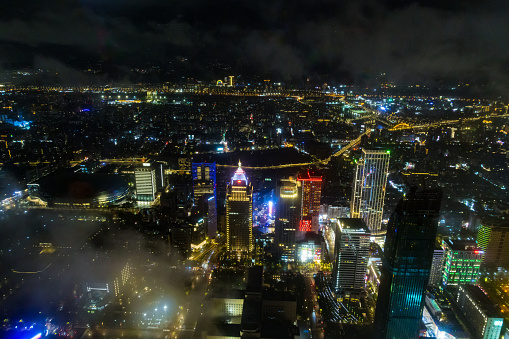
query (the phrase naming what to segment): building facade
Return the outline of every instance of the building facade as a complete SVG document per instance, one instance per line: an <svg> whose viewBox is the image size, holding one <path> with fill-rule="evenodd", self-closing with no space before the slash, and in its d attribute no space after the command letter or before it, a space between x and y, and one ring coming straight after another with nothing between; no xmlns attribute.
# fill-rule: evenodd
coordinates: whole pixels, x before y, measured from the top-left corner
<svg viewBox="0 0 509 339"><path fill-rule="evenodd" d="M323 237L319 234L311 232L306 232L303 238L298 240L296 244L296 253L297 261L301 264L308 264L312 263L319 264L322 262L323 258L322 259L324 244Z"/></svg>
<svg viewBox="0 0 509 339"><path fill-rule="evenodd" d="M361 158L358 162L355 171L350 211L352 218L362 218L370 230L373 236L383 235L382 224L382 219L387 180L390 152L385 150L369 150L363 149Z"/></svg>
<svg viewBox="0 0 509 339"><path fill-rule="evenodd" d="M201 196L213 194L215 198L216 194L216 166L215 162L211 163L192 163L192 168L191 172L193 181L193 192L195 203L199 200Z"/></svg>
<svg viewBox="0 0 509 339"><path fill-rule="evenodd" d="M429 190L417 191L413 190L399 201L389 221L384 251L382 258L383 262L375 316L375 328L376 338L399 339L413 338L417 337L420 326L424 304L424 293L428 283L435 245L441 197L441 192L437 190Z"/></svg>
<svg viewBox="0 0 509 339"><path fill-rule="evenodd" d="M443 240L444 258L445 256L442 282L444 285L475 284L480 276L480 268L482 259L484 252L476 246L475 241L463 240L454 240L449 239Z"/></svg>
<svg viewBox="0 0 509 339"><path fill-rule="evenodd" d="M474 285L461 285L458 290L457 301L458 306L464 315L467 316L469 321L467 325L474 334L476 338L489 339L498 339L503 325L503 318L498 315L495 306L479 287Z"/></svg>
<svg viewBox="0 0 509 339"><path fill-rule="evenodd" d="M433 259L430 274L428 285L433 286L437 286L441 285L442 281L443 272L444 256L444 249L440 247L435 247L433 255Z"/></svg>
<svg viewBox="0 0 509 339"><path fill-rule="evenodd" d="M226 204L226 226L227 248L230 254L240 256L243 254L249 254L254 250L252 225L253 221L252 211L253 195L252 185L248 180L239 161L239 166L227 187Z"/></svg>
<svg viewBox="0 0 509 339"><path fill-rule="evenodd" d="M488 269L498 269L498 267L509 268L509 220L498 218L483 218L478 231L477 240L478 246L484 251L484 255L482 263L483 266Z"/></svg>
<svg viewBox="0 0 509 339"><path fill-rule="evenodd" d="M365 292L365 285L370 246L370 232L363 220L359 218L340 218L337 222L335 239L336 243L334 247L335 251L334 255L332 276L333 286L336 292L343 297L358 296Z"/></svg>
<svg viewBox="0 0 509 339"><path fill-rule="evenodd" d="M299 224L301 213L300 181L289 179L278 180L276 188L276 194L277 202L275 214L275 234L276 246L278 254L283 261L291 262L295 261L296 249L296 233L299 229Z"/></svg>
<svg viewBox="0 0 509 339"><path fill-rule="evenodd" d="M320 205L322 182L322 177L312 173L309 171L299 173L297 181L301 182L302 189L301 216L301 220L299 228L300 231L309 231L318 232L319 222Z"/></svg>
<svg viewBox="0 0 509 339"><path fill-rule="evenodd" d="M156 189L156 182L155 169L151 168L149 163L146 167L144 163L143 167L136 168L135 173L136 195L137 200L143 202L150 202L154 201L155 197Z"/></svg>

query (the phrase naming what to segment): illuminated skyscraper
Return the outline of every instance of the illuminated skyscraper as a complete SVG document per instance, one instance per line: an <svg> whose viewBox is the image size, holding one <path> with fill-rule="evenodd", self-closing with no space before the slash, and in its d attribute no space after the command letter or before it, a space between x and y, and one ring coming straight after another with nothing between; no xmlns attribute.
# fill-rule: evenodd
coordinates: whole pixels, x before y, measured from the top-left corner
<svg viewBox="0 0 509 339"><path fill-rule="evenodd" d="M432 266L431 265L430 277L428 283L429 286L437 286L441 285L443 273L444 255L444 250L440 245L436 244L433 255Z"/></svg>
<svg viewBox="0 0 509 339"><path fill-rule="evenodd" d="M301 200L299 192L299 188L302 182L291 179L284 179L277 182L276 193L277 201L275 217L275 236L277 251L283 261L295 261L296 237L296 233L299 229L299 224L301 212Z"/></svg>
<svg viewBox="0 0 509 339"><path fill-rule="evenodd" d="M509 220L505 219L490 217L486 217L481 220L481 225L478 230L477 241L478 246L484 251L484 256L482 264L485 268L492 270L497 270L499 266L509 270Z"/></svg>
<svg viewBox="0 0 509 339"><path fill-rule="evenodd" d="M422 191L412 191L400 200L389 221L384 251L382 258L383 262L375 316L375 338L400 339L416 338L420 327L424 303L424 293L428 283L435 245L441 197L441 192L437 190L424 190Z"/></svg>
<svg viewBox="0 0 509 339"><path fill-rule="evenodd" d="M191 171L193 182L193 188L194 198L195 204L204 194L213 194L216 198L216 166L215 162L213 163L192 163L192 171Z"/></svg>
<svg viewBox="0 0 509 339"><path fill-rule="evenodd" d="M252 214L252 204L253 192L252 187L247 178L244 171L242 170L240 160L239 166L227 187L226 206L227 247L230 254L235 254L239 256L243 254L247 254L253 251Z"/></svg>
<svg viewBox="0 0 509 339"><path fill-rule="evenodd" d="M192 163L192 168L191 172L193 181L193 186L194 204L207 220L207 236L210 238L215 238L217 231L217 205L216 182L216 165L214 161L213 163Z"/></svg>
<svg viewBox="0 0 509 339"><path fill-rule="evenodd" d="M454 240L448 239L443 241L443 246L445 253L445 258L443 274L443 285L475 284L480 276L480 268L481 262L484 252L478 247L474 241L466 240Z"/></svg>
<svg viewBox="0 0 509 339"><path fill-rule="evenodd" d="M381 227L385 195L387 180L390 152L383 150L369 150L363 149L361 158L357 164L354 180L351 203L351 218L361 218L365 221L373 236L383 235L383 231Z"/></svg>
<svg viewBox="0 0 509 339"><path fill-rule="evenodd" d="M135 171L136 197L138 201L142 201L149 202L154 201L156 189L156 182L155 169L151 168L149 164L145 165L144 163L144 167L137 168Z"/></svg>
<svg viewBox="0 0 509 339"><path fill-rule="evenodd" d="M340 218L335 226L335 230L336 234L335 239L332 279L333 287L342 297L354 296L358 296L364 292L365 288L365 282L368 260L369 260L370 238L370 232L362 219L356 218Z"/></svg>
<svg viewBox="0 0 509 339"><path fill-rule="evenodd" d="M301 219L299 229L301 231L309 231L318 232L318 221L319 215L321 194L322 178L321 176L311 174L309 170L307 172L299 173L297 180L302 183L302 192L301 215Z"/></svg>

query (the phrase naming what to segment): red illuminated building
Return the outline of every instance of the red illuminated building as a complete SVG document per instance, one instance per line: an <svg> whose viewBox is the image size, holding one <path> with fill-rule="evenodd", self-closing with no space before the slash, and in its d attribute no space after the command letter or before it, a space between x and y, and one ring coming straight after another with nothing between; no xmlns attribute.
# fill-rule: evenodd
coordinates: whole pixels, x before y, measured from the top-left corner
<svg viewBox="0 0 509 339"><path fill-rule="evenodd" d="M297 180L302 183L302 205L301 214L300 231L309 231L318 232L318 224L322 182L322 176L314 174L307 170L308 171L299 173Z"/></svg>

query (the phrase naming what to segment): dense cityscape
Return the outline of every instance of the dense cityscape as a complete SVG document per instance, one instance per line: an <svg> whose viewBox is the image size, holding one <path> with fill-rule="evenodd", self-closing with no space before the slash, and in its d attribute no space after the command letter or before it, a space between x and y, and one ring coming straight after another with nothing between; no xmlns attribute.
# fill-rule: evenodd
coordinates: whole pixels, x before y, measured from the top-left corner
<svg viewBox="0 0 509 339"><path fill-rule="evenodd" d="M503 100L399 94L393 89L370 90L353 86L298 88L268 82L251 87L237 85L233 76L209 85L96 88L67 87L47 88L5 85L2 91L2 172L2 293L3 331L10 337L58 336L69 337L224 338L246 337L269 338L400 338L425 337L448 338L498 338L504 333L509 289L507 241L507 157L508 105Z"/></svg>
<svg viewBox="0 0 509 339"><path fill-rule="evenodd" d="M32 1L7 3L0 12L0 290L1 338L38 339L42 338L303 339L509 339L509 132L508 3L499 0L471 1L380 0L243 2L237 1L79 0Z"/></svg>

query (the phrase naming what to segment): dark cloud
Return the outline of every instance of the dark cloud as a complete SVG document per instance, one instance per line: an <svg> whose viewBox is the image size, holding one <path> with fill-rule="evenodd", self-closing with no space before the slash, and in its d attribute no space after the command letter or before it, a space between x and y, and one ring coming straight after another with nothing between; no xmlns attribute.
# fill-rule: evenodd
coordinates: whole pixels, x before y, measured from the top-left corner
<svg viewBox="0 0 509 339"><path fill-rule="evenodd" d="M284 79L314 77L319 76L332 80L346 76L352 79L361 79L363 75L385 72L391 80L401 83L424 83L445 80L457 80L504 84L509 78L508 58L509 24L505 17L509 6L506 2L497 0L475 1L380 1L370 0L348 1L258 1L252 2L221 0L212 2L208 1L104 0L47 0L12 4L0 17L0 65L7 65L19 59L34 61L42 57L57 60L71 68L101 62L116 70L148 65L165 67L178 57L188 58L190 65L187 70L212 76L225 76L211 72L208 64L219 62L233 66L231 71L237 74L248 72Z"/></svg>

